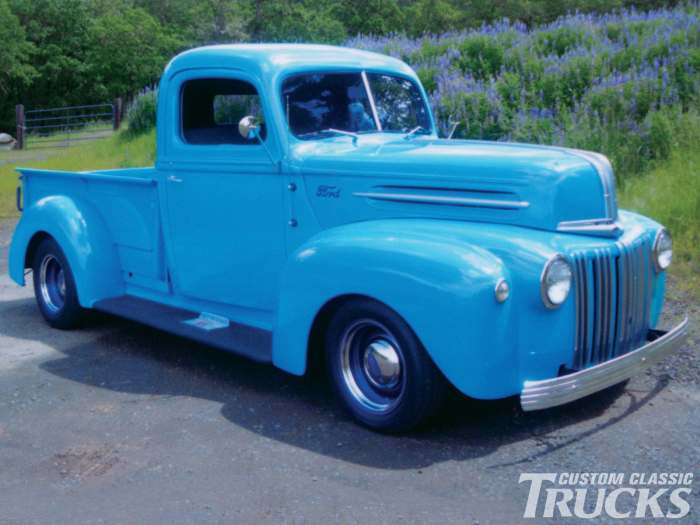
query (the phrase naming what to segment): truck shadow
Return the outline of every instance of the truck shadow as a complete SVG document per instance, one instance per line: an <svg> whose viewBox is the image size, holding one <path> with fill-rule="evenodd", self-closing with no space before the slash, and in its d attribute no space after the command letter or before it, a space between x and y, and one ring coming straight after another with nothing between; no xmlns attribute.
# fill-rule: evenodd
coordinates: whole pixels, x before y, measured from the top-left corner
<svg viewBox="0 0 700 525"><path fill-rule="evenodd" d="M501 447L527 441L535 445L524 447L524 455L506 463L495 463L489 468L499 468L535 460L599 432L632 414L660 392L668 382L666 377L657 378L652 390L636 391L617 386L565 407L523 414L515 398L490 402L472 400L456 394L451 395L441 413L426 427L405 436L391 436L374 433L355 424L332 398L329 386L318 372L302 377L291 376L268 365L263 365L131 322L107 316L98 316L79 334L54 331L46 326L36 310L32 299L1 302L0 334L18 339L38 341L60 352L62 357L39 363L40 369L58 377L91 387L140 396L176 397L183 396L196 397L220 403L222 416L231 423L273 440L345 461L381 469L417 469L445 461L462 461L491 455Z"/></svg>

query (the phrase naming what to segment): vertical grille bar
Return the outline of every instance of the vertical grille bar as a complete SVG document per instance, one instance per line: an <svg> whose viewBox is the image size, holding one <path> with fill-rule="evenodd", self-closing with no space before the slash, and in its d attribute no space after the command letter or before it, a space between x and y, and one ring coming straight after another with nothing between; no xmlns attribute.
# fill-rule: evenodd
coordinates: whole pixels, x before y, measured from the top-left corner
<svg viewBox="0 0 700 525"><path fill-rule="evenodd" d="M644 264L645 260L644 255L643 245L641 242L637 249L638 271L638 285L637 320L637 328L635 340L635 346L636 348L643 339L644 321L644 310L646 293L646 289Z"/></svg>
<svg viewBox="0 0 700 525"><path fill-rule="evenodd" d="M610 297L611 287L610 278L608 270L609 257L606 252L601 251L598 256L601 279L601 303L602 307L601 314L601 345L598 356L598 360L602 361L606 360L607 350L610 328Z"/></svg>
<svg viewBox="0 0 700 525"><path fill-rule="evenodd" d="M601 276L599 256L597 251L593 258L594 282L595 306L594 317L595 321L594 326L594 333L592 355L592 362L599 362L600 356L602 325L603 305L602 280Z"/></svg>
<svg viewBox="0 0 700 525"><path fill-rule="evenodd" d="M650 288L650 284L648 281L649 276L647 272L648 271L647 256L647 250L645 250L645 245L642 241L638 248L639 272L639 285L638 320L637 332L635 342L638 343L634 346L638 346L644 341L646 329L648 328L648 321L646 313L647 307L648 288Z"/></svg>
<svg viewBox="0 0 700 525"><path fill-rule="evenodd" d="M587 324L585 318L585 309L584 305L586 297L585 287L585 283L583 279L582 270L583 259L575 253L573 257L575 280L576 302L575 325L575 340L573 364L574 368L580 368L583 361L583 354L585 350L585 330L584 328Z"/></svg>
<svg viewBox="0 0 700 525"><path fill-rule="evenodd" d="M632 330L630 342L633 348L638 338L639 325L640 319L639 304L640 306L640 286L641 282L640 271L640 263L638 255L638 247L636 246L632 253L634 268L634 273L633 277L634 281L634 291L633 314Z"/></svg>
<svg viewBox="0 0 700 525"><path fill-rule="evenodd" d="M622 252L614 256L612 263L615 276L615 301L613 327L614 333L612 349L610 357L613 358L617 356L622 338L621 330L622 326L623 311L624 305L623 301L624 285L624 274L622 270Z"/></svg>
<svg viewBox="0 0 700 525"><path fill-rule="evenodd" d="M645 245L644 256L644 283L646 287L646 292L644 295L644 325L642 328L642 341L646 342L646 332L648 328L651 328L650 324L651 318L651 302L653 298L653 290L651 284L652 273L653 269L652 270L651 249L645 249L650 247L653 241L647 240L649 244Z"/></svg>
<svg viewBox="0 0 700 525"><path fill-rule="evenodd" d="M618 244L610 248L600 248L593 251L575 253L573 258L576 297L575 302L576 320L573 364L578 370L613 358L635 349L644 341L649 320L652 297L652 272L649 239L645 238L630 245Z"/></svg>
<svg viewBox="0 0 700 525"><path fill-rule="evenodd" d="M630 351L634 344L637 327L638 301L639 267L638 261L635 255L635 251L634 247L628 254L630 262L631 295L630 306L630 319L629 323L630 327L630 331L626 346L625 352Z"/></svg>
<svg viewBox="0 0 700 525"><path fill-rule="evenodd" d="M614 268L615 260L615 256L609 249L605 255L605 268L606 282L608 283L607 302L607 306L605 310L605 325L606 329L605 346L603 350L603 360L606 361L612 357L615 341L615 313L616 293L615 288L616 282Z"/></svg>
<svg viewBox="0 0 700 525"><path fill-rule="evenodd" d="M618 321L617 319L618 330L617 353L619 353L623 350L627 332L627 322L629 299L629 273L628 269L627 256L623 246L620 246L620 254L618 258L618 271L620 286L620 296L618 312Z"/></svg>

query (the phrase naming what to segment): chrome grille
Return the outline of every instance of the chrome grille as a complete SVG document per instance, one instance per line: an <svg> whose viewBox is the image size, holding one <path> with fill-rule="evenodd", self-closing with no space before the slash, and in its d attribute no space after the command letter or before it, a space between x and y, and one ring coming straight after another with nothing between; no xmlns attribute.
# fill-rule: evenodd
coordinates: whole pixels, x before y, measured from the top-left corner
<svg viewBox="0 0 700 525"><path fill-rule="evenodd" d="M583 369L624 354L640 346L644 342L649 325L650 307L652 296L652 269L650 257L651 241L645 237L627 245L619 243L606 248L572 254L576 294L576 317L574 369Z"/></svg>

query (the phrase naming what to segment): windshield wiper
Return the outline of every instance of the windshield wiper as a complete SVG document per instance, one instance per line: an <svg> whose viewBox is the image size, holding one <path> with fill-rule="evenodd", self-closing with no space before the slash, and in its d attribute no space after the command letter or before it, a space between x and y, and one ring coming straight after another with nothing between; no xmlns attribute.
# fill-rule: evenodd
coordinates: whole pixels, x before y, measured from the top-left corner
<svg viewBox="0 0 700 525"><path fill-rule="evenodd" d="M359 136L358 134L353 132L331 128L321 130L303 134L303 137L306 137L331 133L339 135L350 136L353 140L353 144L356 144Z"/></svg>
<svg viewBox="0 0 700 525"><path fill-rule="evenodd" d="M411 130L404 136L404 140L409 140L414 136L420 132L422 134L428 134L431 132L425 128L421 126L417 126Z"/></svg>

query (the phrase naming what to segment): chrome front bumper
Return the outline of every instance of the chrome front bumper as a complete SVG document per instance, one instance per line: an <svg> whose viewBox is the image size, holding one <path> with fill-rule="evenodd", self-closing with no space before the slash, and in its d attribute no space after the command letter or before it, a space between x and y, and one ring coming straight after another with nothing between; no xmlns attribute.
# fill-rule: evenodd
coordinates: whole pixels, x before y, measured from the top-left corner
<svg viewBox="0 0 700 525"><path fill-rule="evenodd" d="M688 317L682 322L671 330L665 333L654 330L649 331L648 343L634 351L584 370L551 379L525 382L520 398L523 411L531 411L549 408L567 403L589 395L626 380L680 348L687 338Z"/></svg>

